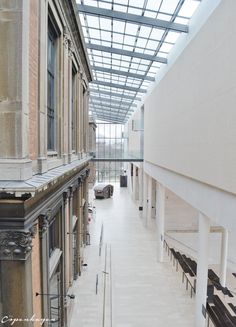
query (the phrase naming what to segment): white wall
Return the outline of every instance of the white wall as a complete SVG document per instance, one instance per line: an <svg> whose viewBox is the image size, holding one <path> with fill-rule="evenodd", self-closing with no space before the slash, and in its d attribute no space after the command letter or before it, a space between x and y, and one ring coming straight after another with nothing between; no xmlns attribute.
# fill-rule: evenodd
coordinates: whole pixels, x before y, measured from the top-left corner
<svg viewBox="0 0 236 327"><path fill-rule="evenodd" d="M132 120L139 121L140 121L141 117L141 112L139 108L133 115L131 119L129 120L127 124L128 126L128 139L129 137L128 144L128 151L132 153L140 153L140 147L141 135L140 131L133 131L132 128Z"/></svg>
<svg viewBox="0 0 236 327"><path fill-rule="evenodd" d="M173 171L230 192L236 193L236 66L235 62L236 44L235 40L236 30L236 0L222 0L200 31L188 45L174 64L145 101L145 120L144 133L145 137L144 154L145 160L153 164Z"/></svg>

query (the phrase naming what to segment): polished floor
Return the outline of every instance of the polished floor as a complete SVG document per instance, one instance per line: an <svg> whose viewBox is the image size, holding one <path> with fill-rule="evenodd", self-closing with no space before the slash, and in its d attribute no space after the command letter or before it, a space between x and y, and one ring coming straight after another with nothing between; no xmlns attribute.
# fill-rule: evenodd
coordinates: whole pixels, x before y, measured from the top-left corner
<svg viewBox="0 0 236 327"><path fill-rule="evenodd" d="M96 208L96 212L90 224L91 244L84 249L84 254L86 266L72 289L76 297L74 301L70 327L144 327L148 326L163 327L189 327L194 326L194 298L190 298L190 292L185 290L185 286L181 281L181 272L177 273L166 253L165 263L157 263L156 258L156 245L155 220L148 229L144 227L137 207L132 200L127 189L116 186L113 198L102 200L93 200L93 204ZM99 256L99 247L103 225L103 237L101 249L101 256Z"/></svg>

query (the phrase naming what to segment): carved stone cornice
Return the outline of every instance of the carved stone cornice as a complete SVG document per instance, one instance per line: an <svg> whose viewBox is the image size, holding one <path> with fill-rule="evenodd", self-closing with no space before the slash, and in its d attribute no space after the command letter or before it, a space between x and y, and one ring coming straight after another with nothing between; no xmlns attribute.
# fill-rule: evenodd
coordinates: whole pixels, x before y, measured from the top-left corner
<svg viewBox="0 0 236 327"><path fill-rule="evenodd" d="M43 238L44 234L47 232L49 225L49 221L51 216L51 212L49 209L46 214L40 215L39 220L39 234L40 238Z"/></svg>
<svg viewBox="0 0 236 327"><path fill-rule="evenodd" d="M36 233L37 229L35 231L35 227L28 230L21 231L15 230L4 230L0 231L0 260L26 260L31 252L32 250L32 239Z"/></svg>
<svg viewBox="0 0 236 327"><path fill-rule="evenodd" d="M64 46L68 51L70 46L71 41L68 29L65 25L64 27L63 34L63 42Z"/></svg>

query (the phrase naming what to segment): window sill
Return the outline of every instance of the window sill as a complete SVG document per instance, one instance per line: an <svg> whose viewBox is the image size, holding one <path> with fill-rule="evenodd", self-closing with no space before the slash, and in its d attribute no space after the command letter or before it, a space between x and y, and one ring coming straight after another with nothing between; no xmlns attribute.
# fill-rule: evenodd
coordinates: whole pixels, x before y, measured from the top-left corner
<svg viewBox="0 0 236 327"><path fill-rule="evenodd" d="M48 157L57 157L58 156L58 152L56 151L48 151L47 154Z"/></svg>

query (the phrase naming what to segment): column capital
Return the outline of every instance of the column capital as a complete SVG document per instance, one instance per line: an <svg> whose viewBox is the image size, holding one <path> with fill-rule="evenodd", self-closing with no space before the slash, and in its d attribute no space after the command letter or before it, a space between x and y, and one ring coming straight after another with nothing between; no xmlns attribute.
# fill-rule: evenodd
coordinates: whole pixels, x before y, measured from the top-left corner
<svg viewBox="0 0 236 327"><path fill-rule="evenodd" d="M0 231L0 260L27 260L28 256L29 256L32 250L32 240L37 230L37 228L38 227L34 226L27 230L4 230Z"/></svg>

